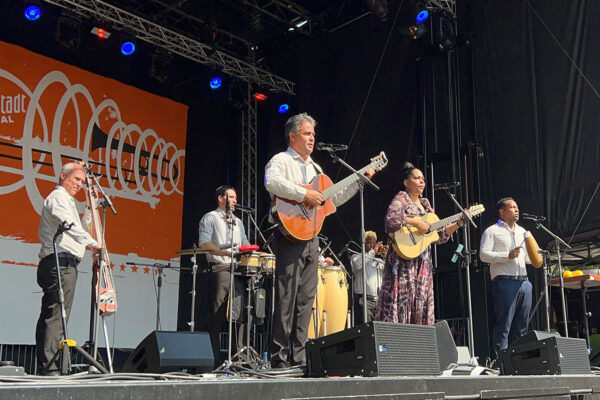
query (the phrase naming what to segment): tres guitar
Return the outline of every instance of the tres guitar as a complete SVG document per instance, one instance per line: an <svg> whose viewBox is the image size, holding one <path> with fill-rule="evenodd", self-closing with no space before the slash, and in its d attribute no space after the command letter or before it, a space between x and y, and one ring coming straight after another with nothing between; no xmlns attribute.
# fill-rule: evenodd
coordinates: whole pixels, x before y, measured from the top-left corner
<svg viewBox="0 0 600 400"><path fill-rule="evenodd" d="M395 232L390 234L393 248L398 256L406 260L414 259L424 252L428 248L430 244L440 239L437 230L449 224L459 220L463 214L459 213L441 220L433 213L428 213L421 217L414 217L427 223L430 227L430 231L425 234L421 234L415 226L405 226L401 229ZM470 207L467 213L472 217L482 213L486 210L483 205L479 204Z"/></svg>
<svg viewBox="0 0 600 400"><path fill-rule="evenodd" d="M306 188L318 191L323 194L323 203L315 207L307 205L301 202L297 202L275 196L273 197L272 214L279 222L279 228L282 233L290 239L299 240L309 240L313 238L321 231L323 223L325 217L335 212L336 208L331 199L332 197L360 179L360 178L353 174L335 184L325 174L318 174L309 185L300 185ZM379 171L387 165L388 161L383 151L379 155L371 159L371 163L357 172L364 174L369 167Z"/></svg>

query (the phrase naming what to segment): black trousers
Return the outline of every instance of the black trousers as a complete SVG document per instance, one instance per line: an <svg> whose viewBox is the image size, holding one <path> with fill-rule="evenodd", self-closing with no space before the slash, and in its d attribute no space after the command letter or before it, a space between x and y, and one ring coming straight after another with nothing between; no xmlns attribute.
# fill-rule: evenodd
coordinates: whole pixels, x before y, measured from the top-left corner
<svg viewBox="0 0 600 400"><path fill-rule="evenodd" d="M354 322L355 326L364 323L363 298L363 294L354 294ZM368 322L373 321L376 309L377 303L378 302L368 297L367 300L367 314Z"/></svg>
<svg viewBox="0 0 600 400"><path fill-rule="evenodd" d="M230 279L231 273L227 270L222 270L210 273L211 314L209 320L209 325L208 329L215 360L215 366L219 365L225 360L221 358L220 346L220 334L226 319L228 303L228 297L230 289ZM232 341L232 354L243 347L245 343L245 330L246 324L234 323L234 329ZM243 290L237 281L236 286L236 296ZM251 323L246 326L251 326Z"/></svg>
<svg viewBox="0 0 600 400"><path fill-rule="evenodd" d="M316 237L309 241L293 242L285 238L280 232L276 232L274 242L274 249L276 257L275 281L275 306L273 318L271 350L271 366L278 367L288 363L292 365L306 364L305 345L307 338L312 306L316 294L318 279L318 238Z"/></svg>
<svg viewBox="0 0 600 400"><path fill-rule="evenodd" d="M54 253L39 261L37 273L37 282L43 291L40 314L36 327L36 347L38 370L60 370L57 360L53 365L47 365L58 349L59 344L63 336L63 332L59 299L56 264ZM78 273L77 268L78 261L75 257L67 253L59 253L59 261L62 287L64 294L64 303L67 322L69 317L74 297L76 282Z"/></svg>

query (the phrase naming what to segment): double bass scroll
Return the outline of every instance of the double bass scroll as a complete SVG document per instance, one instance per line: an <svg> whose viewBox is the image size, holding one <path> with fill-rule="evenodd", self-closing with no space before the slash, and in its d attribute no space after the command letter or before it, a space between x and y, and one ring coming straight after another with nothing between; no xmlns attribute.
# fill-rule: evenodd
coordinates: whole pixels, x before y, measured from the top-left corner
<svg viewBox="0 0 600 400"><path fill-rule="evenodd" d="M118 307L116 292L113 283L109 257L103 230L103 227L98 210L98 203L97 198L93 191L94 182L95 178L91 172L89 164L82 164L86 173L86 202L91 214L91 222L89 228L90 235L102 245L99 258L93 260L93 268L94 300L98 306L101 316L107 316L117 311Z"/></svg>

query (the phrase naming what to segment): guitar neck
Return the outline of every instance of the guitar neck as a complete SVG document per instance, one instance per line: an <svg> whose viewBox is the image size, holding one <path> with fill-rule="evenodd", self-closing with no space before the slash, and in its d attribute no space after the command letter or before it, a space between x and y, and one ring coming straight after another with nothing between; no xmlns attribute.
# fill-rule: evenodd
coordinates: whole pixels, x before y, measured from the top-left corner
<svg viewBox="0 0 600 400"><path fill-rule="evenodd" d="M323 200L326 200L347 188L349 186L360 179L356 174L352 174L337 183L326 189L322 192L323 196ZM371 163L363 168L357 171L361 175L365 173L367 169L371 167Z"/></svg>
<svg viewBox="0 0 600 400"><path fill-rule="evenodd" d="M462 215L462 213L457 213L457 214L447 217L430 225L430 231L438 230L438 229L443 227L460 219Z"/></svg>

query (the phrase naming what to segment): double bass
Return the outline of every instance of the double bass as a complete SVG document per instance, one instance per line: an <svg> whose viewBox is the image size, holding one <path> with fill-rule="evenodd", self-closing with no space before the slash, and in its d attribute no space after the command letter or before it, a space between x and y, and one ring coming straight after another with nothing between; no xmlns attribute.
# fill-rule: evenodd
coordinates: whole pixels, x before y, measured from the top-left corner
<svg viewBox="0 0 600 400"><path fill-rule="evenodd" d="M103 225L98 210L98 201L97 196L93 191L94 181L94 177L89 164L83 164L86 175L86 200L87 206L91 213L91 222L89 226L89 233L102 246L99 258L94 258L93 270L94 302L98 305L101 316L108 316L117 311L118 307L116 292L113 284L112 273L110 268L111 262L110 262L103 231Z"/></svg>

